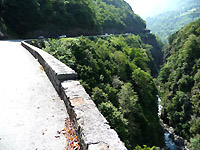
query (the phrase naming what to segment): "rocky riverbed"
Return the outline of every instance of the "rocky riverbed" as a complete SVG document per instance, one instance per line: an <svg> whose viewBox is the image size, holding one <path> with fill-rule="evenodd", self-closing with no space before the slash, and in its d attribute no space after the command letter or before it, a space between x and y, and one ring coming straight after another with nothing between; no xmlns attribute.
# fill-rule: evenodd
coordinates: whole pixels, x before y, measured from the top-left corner
<svg viewBox="0 0 200 150"><path fill-rule="evenodd" d="M168 126L167 124L162 124L164 125L165 135L165 140L167 149L172 150L190 150L188 149L187 149L188 141L177 135L175 133L173 128Z"/></svg>
<svg viewBox="0 0 200 150"><path fill-rule="evenodd" d="M187 149L188 141L177 135L175 133L173 128L168 126L167 124L163 124L164 134L165 141L166 147L167 150L188 150L190 149ZM161 104L161 100L159 96L158 97L158 115L160 118L162 109L163 106Z"/></svg>

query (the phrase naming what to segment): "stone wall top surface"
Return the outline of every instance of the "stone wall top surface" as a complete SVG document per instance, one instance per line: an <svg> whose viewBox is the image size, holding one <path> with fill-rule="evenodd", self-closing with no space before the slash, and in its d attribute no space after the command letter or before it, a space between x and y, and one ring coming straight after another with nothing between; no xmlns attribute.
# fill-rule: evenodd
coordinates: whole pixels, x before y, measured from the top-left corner
<svg viewBox="0 0 200 150"><path fill-rule="evenodd" d="M26 47L29 47L29 50L32 49L32 52L31 52L34 56L35 57L38 59L40 59L37 57L41 57L48 66L51 66L52 70L54 70L58 78L59 79L64 80L69 78L69 75L73 76L72 77L72 79L76 79L77 77L77 73L69 67L65 65L65 64L61 62L57 59L51 55L40 49L36 47L24 42L25 41L22 41L22 45L26 45ZM34 53L36 54L33 54Z"/></svg>

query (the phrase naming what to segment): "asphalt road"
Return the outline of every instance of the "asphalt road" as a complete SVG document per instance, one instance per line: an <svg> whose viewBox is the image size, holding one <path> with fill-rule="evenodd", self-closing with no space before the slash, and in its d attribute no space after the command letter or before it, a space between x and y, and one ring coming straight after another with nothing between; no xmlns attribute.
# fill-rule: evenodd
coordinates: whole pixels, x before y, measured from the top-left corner
<svg viewBox="0 0 200 150"><path fill-rule="evenodd" d="M58 133L64 128L65 118L69 117L68 116L65 106L63 102L58 96L56 92L44 71L42 70L41 66L29 52L20 45L20 41L0 41L0 150L63 150L66 144L66 140L64 136Z"/></svg>

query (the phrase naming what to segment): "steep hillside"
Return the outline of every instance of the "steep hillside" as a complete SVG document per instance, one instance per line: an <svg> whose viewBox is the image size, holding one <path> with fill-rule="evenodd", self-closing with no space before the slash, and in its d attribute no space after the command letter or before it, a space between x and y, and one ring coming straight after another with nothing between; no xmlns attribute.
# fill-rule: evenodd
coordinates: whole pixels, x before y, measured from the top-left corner
<svg viewBox="0 0 200 150"><path fill-rule="evenodd" d="M125 37L121 36L112 36L105 38L97 38L92 37L88 38L80 37L77 39L68 39L50 40L45 42L45 50L72 68L77 72L82 83L98 107L101 112L109 122L112 128L114 128L118 133L121 139L126 145L127 148L131 150L137 145L160 146L164 146L163 133L157 113L158 113L157 102L157 89L150 74L153 68L149 62L153 61L151 50L153 46L143 43L140 36L136 35L130 35Z"/></svg>
<svg viewBox="0 0 200 150"><path fill-rule="evenodd" d="M168 58L165 63L160 72L158 79L160 82L161 88L162 102L164 107L163 109L162 116L163 120L174 128L176 133L181 136L191 141L192 144L191 149L195 149L195 146L199 148L200 132L200 19L191 23L180 30L174 34L170 36L169 41L169 46L166 52Z"/></svg>
<svg viewBox="0 0 200 150"><path fill-rule="evenodd" d="M141 19L138 15L134 14L134 13L128 3L127 3L123 0L95 0L96 7L95 9L97 12L98 21L102 23L103 32L112 33L141 33L146 27L145 21Z"/></svg>
<svg viewBox="0 0 200 150"><path fill-rule="evenodd" d="M153 61L150 61L149 64L151 70L151 74L153 77L157 77L158 73L158 71L163 63L163 51L162 53L163 44L154 34L150 33L146 33L144 34L140 34L140 36L142 40L145 44L147 44L151 47L150 50L151 54L153 58Z"/></svg>
<svg viewBox="0 0 200 150"><path fill-rule="evenodd" d="M43 35L46 37L56 37L59 35L66 34L70 36L85 35L89 35L111 33L124 33L128 32L137 33L141 33L146 27L144 20L143 20L131 10L130 6L123 0L67 0L4 0L0 2L0 13L5 23L5 25L11 33L16 36L21 37L38 37L39 35Z"/></svg>
<svg viewBox="0 0 200 150"><path fill-rule="evenodd" d="M192 0L180 1L175 0L177 1L176 6L179 7L174 10L170 11L157 15L153 17L150 17L146 19L147 27L162 40L162 42L167 43L168 36L174 33L184 26L185 25L200 18L200 4L199 0Z"/></svg>

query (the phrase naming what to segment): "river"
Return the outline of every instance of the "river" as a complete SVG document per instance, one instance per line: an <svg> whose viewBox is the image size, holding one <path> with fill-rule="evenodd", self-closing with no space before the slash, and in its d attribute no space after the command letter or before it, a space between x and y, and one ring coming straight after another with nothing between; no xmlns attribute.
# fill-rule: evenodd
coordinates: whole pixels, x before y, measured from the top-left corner
<svg viewBox="0 0 200 150"><path fill-rule="evenodd" d="M170 133L165 129L164 137L165 141L166 147L167 150L178 150L177 147L173 141L170 137ZM161 104L161 100L159 96L158 97L158 116L160 117L161 116L161 112L163 107Z"/></svg>
<svg viewBox="0 0 200 150"><path fill-rule="evenodd" d="M166 147L167 150L177 150L177 147L170 137L170 133L166 131L165 131L164 135Z"/></svg>

